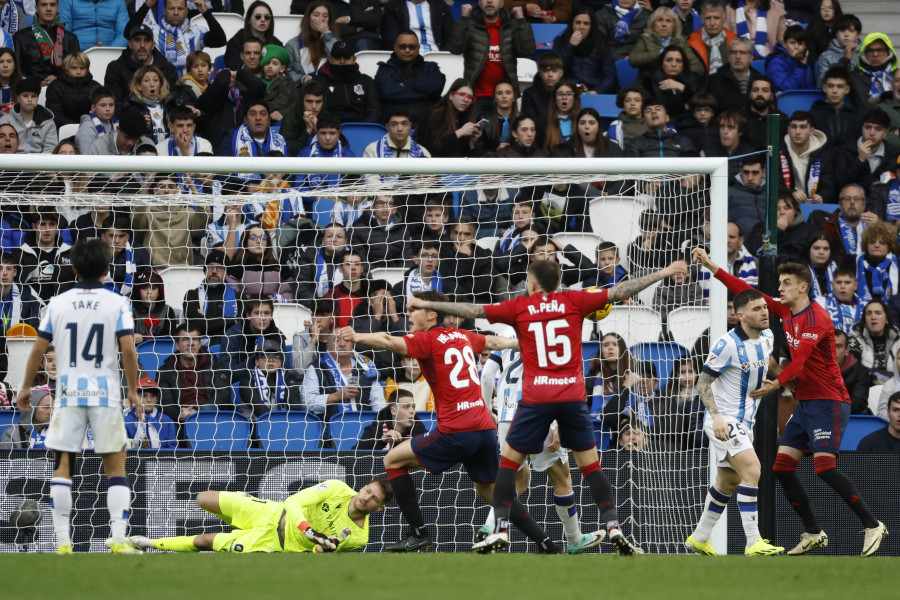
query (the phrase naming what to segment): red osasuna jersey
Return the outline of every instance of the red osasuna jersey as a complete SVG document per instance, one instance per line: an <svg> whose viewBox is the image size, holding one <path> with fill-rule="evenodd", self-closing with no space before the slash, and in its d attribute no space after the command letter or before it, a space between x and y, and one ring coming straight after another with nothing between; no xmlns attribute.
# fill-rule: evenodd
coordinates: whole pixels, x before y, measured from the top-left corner
<svg viewBox="0 0 900 600"><path fill-rule="evenodd" d="M480 334L460 329L435 326L425 332L413 332L404 336L407 349L407 356L418 360L422 372L434 395L438 431L444 434L494 429L495 425L482 396L477 357L484 351L485 337Z"/></svg>
<svg viewBox="0 0 900 600"><path fill-rule="evenodd" d="M538 404L577 401L584 400L586 395L583 373L581 336L584 317L607 304L608 290L600 290L555 292L521 296L501 303L484 306L487 319L493 322L505 323L514 327L519 341L523 367L522 402L526 404Z"/></svg>

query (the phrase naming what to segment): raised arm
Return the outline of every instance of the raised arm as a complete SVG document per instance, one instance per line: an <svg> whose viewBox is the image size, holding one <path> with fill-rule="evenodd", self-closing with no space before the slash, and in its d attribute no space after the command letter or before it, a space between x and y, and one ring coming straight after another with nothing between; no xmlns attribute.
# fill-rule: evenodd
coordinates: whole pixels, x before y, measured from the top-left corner
<svg viewBox="0 0 900 600"><path fill-rule="evenodd" d="M515 338L510 338L499 336L487 335L489 336L485 336L485 350L503 350L510 349L520 351L518 340Z"/></svg>
<svg viewBox="0 0 900 600"><path fill-rule="evenodd" d="M710 373L703 371L699 377L696 386L703 404L709 413L713 421L713 427L714 433L717 439L724 441L728 440L728 427L719 411L712 392L711 385L714 379Z"/></svg>
<svg viewBox="0 0 900 600"><path fill-rule="evenodd" d="M711 261L705 249L701 248L693 248L692 253L693 259L704 267L730 291L734 294L753 288L743 280L732 275ZM763 294L770 312L781 318L791 315L789 309L780 302L770 296Z"/></svg>
<svg viewBox="0 0 900 600"><path fill-rule="evenodd" d="M687 275L687 265L682 261L675 261L666 268L635 279L631 279L618 284L608 291L608 302L619 302L627 299L660 280L678 274Z"/></svg>
<svg viewBox="0 0 900 600"><path fill-rule="evenodd" d="M486 316L483 306L469 303L439 302L427 301L414 297L407 300L406 305L408 309L419 309L432 310L459 317L466 319L485 318Z"/></svg>
<svg viewBox="0 0 900 600"><path fill-rule="evenodd" d="M407 356L407 346L405 340L401 337L391 336L383 332L366 334L356 333L351 327L345 327L338 330L336 334L344 340L365 345L378 350L387 350L403 356Z"/></svg>

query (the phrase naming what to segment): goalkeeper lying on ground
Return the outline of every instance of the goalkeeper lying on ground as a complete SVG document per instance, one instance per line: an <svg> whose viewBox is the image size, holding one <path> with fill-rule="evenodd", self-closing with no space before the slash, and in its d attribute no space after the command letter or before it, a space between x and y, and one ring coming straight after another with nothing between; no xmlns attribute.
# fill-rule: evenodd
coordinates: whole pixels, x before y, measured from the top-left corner
<svg viewBox="0 0 900 600"><path fill-rule="evenodd" d="M197 495L196 501L199 507L217 516L234 528L231 532L151 539L141 536L132 536L126 540L136 548L186 552L208 551L225 552L351 552L366 545L369 538L368 514L381 510L393 497L389 481L384 477L377 477L358 492L339 480L329 480L296 493L283 502L265 500L237 492L204 491Z"/></svg>

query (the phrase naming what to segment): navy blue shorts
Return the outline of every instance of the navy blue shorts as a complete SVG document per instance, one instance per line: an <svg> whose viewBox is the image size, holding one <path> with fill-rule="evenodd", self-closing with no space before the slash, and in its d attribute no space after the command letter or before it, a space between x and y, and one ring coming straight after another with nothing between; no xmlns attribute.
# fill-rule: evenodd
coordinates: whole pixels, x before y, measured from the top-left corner
<svg viewBox="0 0 900 600"><path fill-rule="evenodd" d="M525 454L538 454L543 451L544 445L550 426L555 419L558 423L561 446L577 451L586 450L596 446L593 424L586 403L582 401L567 402L539 404L528 404L520 403L506 438L506 443L519 452Z"/></svg>
<svg viewBox="0 0 900 600"><path fill-rule="evenodd" d="M478 431L442 434L436 428L429 432L411 438L411 447L419 462L429 472L437 474L461 462L473 483L493 483L496 478L499 462L499 449L496 430L492 429Z"/></svg>
<svg viewBox="0 0 900 600"><path fill-rule="evenodd" d="M840 401L824 400L804 400L799 402L787 423L782 434L780 444L786 446L814 453L823 452L838 454L844 432L848 424L851 410L850 404Z"/></svg>

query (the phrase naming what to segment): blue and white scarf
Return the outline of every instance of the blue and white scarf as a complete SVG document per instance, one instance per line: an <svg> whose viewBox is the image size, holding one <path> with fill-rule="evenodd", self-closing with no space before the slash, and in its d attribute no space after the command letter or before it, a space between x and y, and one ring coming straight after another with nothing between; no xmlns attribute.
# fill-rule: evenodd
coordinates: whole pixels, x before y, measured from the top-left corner
<svg viewBox="0 0 900 600"><path fill-rule="evenodd" d="M33 16L36 12L36 0L8 0L2 10L0 10L0 27L10 35L15 34L26 23L20 23L17 7L23 10L24 15L29 16Z"/></svg>
<svg viewBox="0 0 900 600"><path fill-rule="evenodd" d="M869 100L875 100L883 93L891 89L891 83L893 79L890 67L880 70L871 70L866 63L861 60L859 66L861 70L871 77L869 96Z"/></svg>
<svg viewBox="0 0 900 600"><path fill-rule="evenodd" d="M441 274L437 270L432 273L429 284L425 282L418 268L414 268L406 278L405 293L407 299L412 298L414 293L420 291L434 291L443 292L443 282Z"/></svg>
<svg viewBox="0 0 900 600"><path fill-rule="evenodd" d="M813 275L812 280L812 285L810 291L810 297L814 300L832 293L832 285L834 273L837 267L836 261L832 261L825 267L826 289L822 290L817 276L816 275L816 268L810 264L808 266Z"/></svg>
<svg viewBox="0 0 900 600"><path fill-rule="evenodd" d="M28 442L28 448L30 449L39 450L46 449L45 443L46 429L40 432L38 432L34 426L31 426Z"/></svg>
<svg viewBox="0 0 900 600"><path fill-rule="evenodd" d="M223 298L222 318L230 319L236 318L238 314L236 293L230 285L226 284L220 284L225 286L225 292ZM206 283L201 283L198 288L198 299L200 306L200 314L206 315L208 303L208 295Z"/></svg>
<svg viewBox="0 0 900 600"><path fill-rule="evenodd" d="M385 134L381 139L376 149L376 155L380 158L397 158L389 144L389 135ZM425 156L423 149L416 141L411 138L409 138L410 145L409 158L421 158Z"/></svg>
<svg viewBox="0 0 900 600"><path fill-rule="evenodd" d="M692 18L693 28L693 32L702 28L702 17L700 13L696 9L692 8L690 13Z"/></svg>
<svg viewBox="0 0 900 600"><path fill-rule="evenodd" d="M202 39L203 33L192 26L187 18L180 27L171 26L164 18L159 18L157 25L159 32L157 37L156 44L168 61L176 67L179 76L183 76L186 68L186 58L191 52L202 49Z"/></svg>
<svg viewBox="0 0 900 600"><path fill-rule="evenodd" d="M830 316L836 330L840 330L849 334L853 325L862 320L865 307L865 303L861 302L858 296L854 294L853 304L842 304L831 292L827 295L822 297L817 301L826 309Z"/></svg>
<svg viewBox="0 0 900 600"><path fill-rule="evenodd" d="M842 217L838 216L840 231L846 253L849 255L859 255L862 253L859 248L859 237L861 234L860 228L865 229L865 222L861 220L859 225L855 227L846 222Z"/></svg>
<svg viewBox="0 0 900 600"><path fill-rule="evenodd" d="M767 11L757 8L755 21L756 29L754 43L755 57L762 58L768 55L767 34L767 21L766 19ZM750 39L749 27L747 21L744 1L741 0L735 12L736 26L736 32L738 37Z"/></svg>
<svg viewBox="0 0 900 600"><path fill-rule="evenodd" d="M335 269L333 275L329 277L327 264L324 257L321 249L318 249L316 256L316 273L315 277L316 285L316 297L321 298L326 296L332 288L338 286L343 280L343 275L339 269Z"/></svg>
<svg viewBox="0 0 900 600"><path fill-rule="evenodd" d="M515 226L511 226L502 233L498 245L501 254L507 254L512 251L513 248L519 244L520 234Z"/></svg>
<svg viewBox="0 0 900 600"><path fill-rule="evenodd" d="M114 115L110 120L110 127L109 131L94 111L90 111L89 116L99 136L114 132L117 129L118 121Z"/></svg>
<svg viewBox="0 0 900 600"><path fill-rule="evenodd" d="M621 45L627 42L629 34L630 25L641 9L637 4L630 10L619 7L617 1L613 0L611 7L620 19L616 22L613 36L615 41Z"/></svg>
<svg viewBox="0 0 900 600"><path fill-rule="evenodd" d="M125 247L125 277L121 285L116 283L111 276L113 264L111 263L104 285L107 289L126 297L130 297L134 283L134 279L136 272L136 265L134 259L134 253L129 241Z"/></svg>
<svg viewBox="0 0 900 600"><path fill-rule="evenodd" d="M283 409L287 407L287 389L284 377L284 369L280 368L276 370L275 392L273 399L272 394L272 389L269 384L268 377L259 367L254 366L252 373L255 388L263 403L268 406L273 410Z"/></svg>
<svg viewBox="0 0 900 600"><path fill-rule="evenodd" d="M347 377L342 371L332 356L326 352L321 355L320 363L331 375L337 389L342 389L348 385ZM373 364L366 360L358 353L354 351L353 356L359 370L365 373L368 378L374 381L378 379L378 374ZM348 401L350 410L355 411L360 410L357 404L358 395L346 402L337 403L335 408L338 413L343 412L348 409L345 405Z"/></svg>
<svg viewBox="0 0 900 600"><path fill-rule="evenodd" d="M179 150L175 144L175 139L173 135L168 141L168 156L182 156ZM189 150L189 154L186 156L196 156L198 149L197 137L193 136L190 142Z"/></svg>
<svg viewBox="0 0 900 600"><path fill-rule="evenodd" d="M572 135L572 121L571 117L565 116L559 116L559 126L563 142L568 142Z"/></svg>
<svg viewBox="0 0 900 600"><path fill-rule="evenodd" d="M252 137L245 123L236 129L232 137L232 156L239 157L260 157L272 150L281 151L286 157L287 153L287 144L284 138L275 129L270 127L267 132L266 138L261 145ZM239 173L237 176L244 179L262 179L261 175L257 173Z"/></svg>
<svg viewBox="0 0 900 600"><path fill-rule="evenodd" d="M900 179L893 177L889 188L887 200L886 214L887 220L892 222L895 221L900 220Z"/></svg>
<svg viewBox="0 0 900 600"><path fill-rule="evenodd" d="M857 294L862 302L866 304L874 299L881 299L886 302L897 290L898 282L898 261L891 252L877 265L872 265L866 258L865 253L857 258L857 275L858 285ZM871 285L868 284L871 279Z"/></svg>
<svg viewBox="0 0 900 600"><path fill-rule="evenodd" d="M21 293L18 284L13 283L9 295L0 301L0 320L2 318L3 332L7 331L10 327L21 322L22 318L22 306Z"/></svg>

